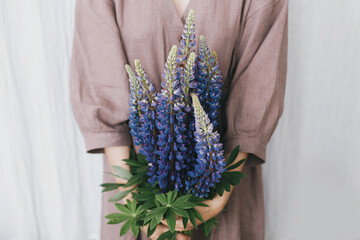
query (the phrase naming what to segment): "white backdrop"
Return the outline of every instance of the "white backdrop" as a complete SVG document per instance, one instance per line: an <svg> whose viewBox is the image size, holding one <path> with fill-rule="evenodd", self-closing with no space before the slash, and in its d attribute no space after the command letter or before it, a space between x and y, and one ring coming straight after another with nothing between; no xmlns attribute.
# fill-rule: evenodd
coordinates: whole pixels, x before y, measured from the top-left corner
<svg viewBox="0 0 360 240"><path fill-rule="evenodd" d="M72 40L74 0L0 0L0 185L0 240L71 240L100 239L100 184L102 180L102 160L100 156L85 154L83 141L72 116L69 98L69 64ZM268 159L264 167L267 240L360 240L360 47L360 2L356 0L290 0L289 15L289 65L284 113L268 146Z"/></svg>

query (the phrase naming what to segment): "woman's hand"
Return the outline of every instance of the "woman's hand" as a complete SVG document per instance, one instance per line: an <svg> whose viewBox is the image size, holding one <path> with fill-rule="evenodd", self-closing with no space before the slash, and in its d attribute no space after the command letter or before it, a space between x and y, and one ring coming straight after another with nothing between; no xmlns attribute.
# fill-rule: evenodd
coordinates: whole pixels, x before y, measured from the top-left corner
<svg viewBox="0 0 360 240"><path fill-rule="evenodd" d="M217 194L215 195L214 199L202 201L209 206L206 207L200 206L195 207L196 210L200 213L204 220L205 221L206 221L218 215L223 209L227 203L233 189L233 186L231 186L230 192L224 191L224 194L221 196ZM177 216L175 231L185 231L193 229L194 227L189 221L185 230L184 228L182 218ZM232 165L245 158L246 159L248 155L248 153L244 153L240 152L237 157L234 161ZM239 171L241 172L243 168L246 161L243 163L238 167L229 171ZM166 220L162 220L161 222L166 226L168 226ZM201 224L202 222L200 220L196 219L197 221L197 225ZM225 159L229 158L229 154L225 154Z"/></svg>
<svg viewBox="0 0 360 240"><path fill-rule="evenodd" d="M158 239L161 234L165 232L169 231L169 228L166 226L162 224L159 224L156 228L155 232L150 236L150 239L154 240ZM183 234L178 233L176 236L176 240L190 240L190 237ZM140 228L145 232L146 234L147 232L148 225L145 226Z"/></svg>
<svg viewBox="0 0 360 240"><path fill-rule="evenodd" d="M229 198L231 193L225 191L223 195L219 197L218 193L213 199L204 201L202 202L208 205L207 207L199 206L195 207L196 210L200 213L204 220L205 221L206 221L216 216L222 211L226 204ZM182 218L178 216L175 217L177 218L176 223L175 230L178 231L185 231L193 229L194 227L189 221L185 230L184 228ZM166 220L162 220L161 223L166 226L168 226ZM203 222L197 219L197 225L199 225Z"/></svg>

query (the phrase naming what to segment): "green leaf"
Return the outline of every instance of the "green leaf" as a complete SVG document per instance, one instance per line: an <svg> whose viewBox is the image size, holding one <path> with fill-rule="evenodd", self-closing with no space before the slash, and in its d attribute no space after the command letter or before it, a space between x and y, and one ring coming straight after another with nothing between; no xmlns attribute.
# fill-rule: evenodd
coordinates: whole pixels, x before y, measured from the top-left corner
<svg viewBox="0 0 360 240"><path fill-rule="evenodd" d="M188 210L190 221L194 227L196 229L197 229L196 216L194 212L192 210L194 209L190 209Z"/></svg>
<svg viewBox="0 0 360 240"><path fill-rule="evenodd" d="M186 217L182 217L182 221L183 223L184 229L186 229L188 221L188 218Z"/></svg>
<svg viewBox="0 0 360 240"><path fill-rule="evenodd" d="M202 202L197 202L195 203L198 207L199 206L207 207L210 206Z"/></svg>
<svg viewBox="0 0 360 240"><path fill-rule="evenodd" d="M147 232L147 236L149 239L151 235L155 232L156 228L156 227L152 229L149 227L148 226Z"/></svg>
<svg viewBox="0 0 360 240"><path fill-rule="evenodd" d="M120 231L120 236L122 236L128 232L132 223L132 221L130 220L126 222L125 222L121 228Z"/></svg>
<svg viewBox="0 0 360 240"><path fill-rule="evenodd" d="M176 238L177 232L175 232L177 231L173 232L171 236L170 235L169 240L176 240Z"/></svg>
<svg viewBox="0 0 360 240"><path fill-rule="evenodd" d="M171 203L172 201L171 200L173 195L173 191L169 191L167 194L167 201L165 202Z"/></svg>
<svg viewBox="0 0 360 240"><path fill-rule="evenodd" d="M118 203L115 203L116 208L120 211L129 215L133 214L132 213L128 207L126 205Z"/></svg>
<svg viewBox="0 0 360 240"><path fill-rule="evenodd" d="M226 179L228 178L223 178L222 180L224 184L224 189L228 192L230 192L231 186L230 182Z"/></svg>
<svg viewBox="0 0 360 240"><path fill-rule="evenodd" d="M127 170L119 166L114 165L113 167L112 165L112 168L117 176L122 179L129 180L132 176L132 174Z"/></svg>
<svg viewBox="0 0 360 240"><path fill-rule="evenodd" d="M104 183L99 186L104 187L106 188L109 187L116 187L116 188L124 185L125 184L117 183Z"/></svg>
<svg viewBox="0 0 360 240"><path fill-rule="evenodd" d="M227 171L235 169L241 165L246 159L243 159L234 164L228 167L227 166Z"/></svg>
<svg viewBox="0 0 360 240"><path fill-rule="evenodd" d="M196 218L200 220L202 222L204 222L204 220L200 213L194 208L192 210L194 213Z"/></svg>
<svg viewBox="0 0 360 240"><path fill-rule="evenodd" d="M125 184L115 183L102 183L104 184L99 185L105 188L101 191L104 192L106 192L111 191L117 189L118 189L118 187L122 186Z"/></svg>
<svg viewBox="0 0 360 240"><path fill-rule="evenodd" d="M136 153L134 147L131 147L130 154L130 159L136 159L137 158Z"/></svg>
<svg viewBox="0 0 360 240"><path fill-rule="evenodd" d="M129 219L129 216L126 215L121 213L113 213L106 215L105 218L110 219L122 219L126 220Z"/></svg>
<svg viewBox="0 0 360 240"><path fill-rule="evenodd" d="M136 238L138 236L140 228L141 227L137 226L135 221L133 221L131 225L131 229L133 233L135 236Z"/></svg>
<svg viewBox="0 0 360 240"><path fill-rule="evenodd" d="M103 173L114 176L115 177L119 178L119 176L111 172L108 172L104 171Z"/></svg>
<svg viewBox="0 0 360 240"><path fill-rule="evenodd" d="M145 209L150 209L156 206L155 205L154 199L149 199L151 200L145 201L142 205L142 207Z"/></svg>
<svg viewBox="0 0 360 240"><path fill-rule="evenodd" d="M136 211L136 201L130 201L128 198L127 200L127 205L129 209L130 209L132 213L135 213Z"/></svg>
<svg viewBox="0 0 360 240"><path fill-rule="evenodd" d="M168 231L163 233L159 236L158 240L164 240L168 239L172 236L172 232L170 231Z"/></svg>
<svg viewBox="0 0 360 240"><path fill-rule="evenodd" d="M110 202L114 202L118 201L122 199L126 196L133 190L135 189L130 189L132 190L128 190L116 193L116 194L109 198L111 199L107 200Z"/></svg>
<svg viewBox="0 0 360 240"><path fill-rule="evenodd" d="M175 204L175 201L172 205L172 206L176 206L176 207L184 209L188 209L193 208L197 206L197 204L190 202L184 202Z"/></svg>
<svg viewBox="0 0 360 240"><path fill-rule="evenodd" d="M155 195L151 193L133 193L134 200L135 198L137 202L142 201L146 201L151 199L152 200L154 199Z"/></svg>
<svg viewBox="0 0 360 240"><path fill-rule="evenodd" d="M176 191L172 191L174 192L172 198L171 197L171 202L174 202L177 196L178 196L178 192L175 190Z"/></svg>
<svg viewBox="0 0 360 240"><path fill-rule="evenodd" d="M170 203L168 202L166 196L163 194L159 194L161 195L155 195L156 200L163 205L166 205Z"/></svg>
<svg viewBox="0 0 360 240"><path fill-rule="evenodd" d="M216 191L221 197L223 195L225 188L224 190L224 185L221 181L220 183L216 184Z"/></svg>
<svg viewBox="0 0 360 240"><path fill-rule="evenodd" d="M226 166L229 166L237 157L239 153L239 144L238 146L234 148L227 159L227 163Z"/></svg>
<svg viewBox="0 0 360 240"><path fill-rule="evenodd" d="M134 170L136 174L140 174L144 176L145 176L148 170L148 166L144 166L142 167L138 167L134 169Z"/></svg>
<svg viewBox="0 0 360 240"><path fill-rule="evenodd" d="M237 171L234 171L230 172L225 172L225 174L231 178L241 178L245 176L242 172Z"/></svg>
<svg viewBox="0 0 360 240"><path fill-rule="evenodd" d="M186 194L188 195L184 195L175 200L172 205L175 206L182 204L180 203L186 202L190 199L192 195L190 194Z"/></svg>
<svg viewBox="0 0 360 240"><path fill-rule="evenodd" d="M195 196L196 195L192 195L192 197L188 200L193 203L194 203L198 206L201 206L208 207L208 205L202 202L204 201L204 200Z"/></svg>
<svg viewBox="0 0 360 240"><path fill-rule="evenodd" d="M149 227L152 228L156 228L159 223L157 222L156 218L152 218L150 222L150 223Z"/></svg>
<svg viewBox="0 0 360 240"><path fill-rule="evenodd" d="M174 212L176 214L182 217L190 218L189 217L189 215L187 211L183 209L176 207L171 207L171 208Z"/></svg>
<svg viewBox="0 0 360 240"><path fill-rule="evenodd" d="M123 219L112 219L108 221L107 224L118 224L124 221L120 221Z"/></svg>
<svg viewBox="0 0 360 240"><path fill-rule="evenodd" d="M203 229L206 237L208 237L211 232L212 227L215 226L216 228L218 221L216 218L212 218L210 219L204 223L204 227Z"/></svg>
<svg viewBox="0 0 360 240"><path fill-rule="evenodd" d="M212 226L211 222L207 221L204 223L204 229L203 227L205 235L208 236L210 234Z"/></svg>
<svg viewBox="0 0 360 240"><path fill-rule="evenodd" d="M137 215L141 214L146 211L144 209L141 205L139 206L138 206L135 212Z"/></svg>
<svg viewBox="0 0 360 240"><path fill-rule="evenodd" d="M150 221L151 219L158 218L156 219L160 218L161 219L157 222L160 222L167 209L166 207L159 207L161 208L156 208L147 213L147 215L144 221L146 223Z"/></svg>
<svg viewBox="0 0 360 240"><path fill-rule="evenodd" d="M175 231L176 221L175 217L174 212L169 209L167 212L166 219L170 231L173 232Z"/></svg>
<svg viewBox="0 0 360 240"><path fill-rule="evenodd" d="M128 182L123 186L126 187L130 187L134 185L137 185L143 176L135 175L133 177L128 180L130 181L126 181Z"/></svg>
<svg viewBox="0 0 360 240"><path fill-rule="evenodd" d="M145 164L136 160L130 159L125 159L122 161L126 162L127 165L133 167L145 167L143 166L147 167L147 164Z"/></svg>
<svg viewBox="0 0 360 240"><path fill-rule="evenodd" d="M137 157L138 161L143 163L148 164L148 163L145 156L140 153L137 155Z"/></svg>

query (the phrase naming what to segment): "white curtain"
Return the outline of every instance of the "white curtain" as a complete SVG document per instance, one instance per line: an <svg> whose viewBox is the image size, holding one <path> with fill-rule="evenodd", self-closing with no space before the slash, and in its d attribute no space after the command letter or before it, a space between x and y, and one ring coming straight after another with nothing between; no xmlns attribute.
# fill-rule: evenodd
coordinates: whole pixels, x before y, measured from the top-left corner
<svg viewBox="0 0 360 240"><path fill-rule="evenodd" d="M72 41L74 0L0 0L0 181L0 240L66 240L99 239L100 227L102 168L102 156L85 154L83 140L74 122L69 99L69 63ZM268 160L264 167L265 198L266 204L266 240L360 240L360 61L360 2L356 0L292 0L289 9L289 42L288 73L284 113L268 146Z"/></svg>

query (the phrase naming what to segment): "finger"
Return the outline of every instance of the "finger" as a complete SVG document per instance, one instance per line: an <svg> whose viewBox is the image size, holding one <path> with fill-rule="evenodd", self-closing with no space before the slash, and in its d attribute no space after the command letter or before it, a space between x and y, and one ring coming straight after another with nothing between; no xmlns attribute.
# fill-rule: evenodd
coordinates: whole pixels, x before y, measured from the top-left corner
<svg viewBox="0 0 360 240"><path fill-rule="evenodd" d="M176 240L190 240L191 239L190 236L186 236L186 235L178 233L176 236Z"/></svg>

